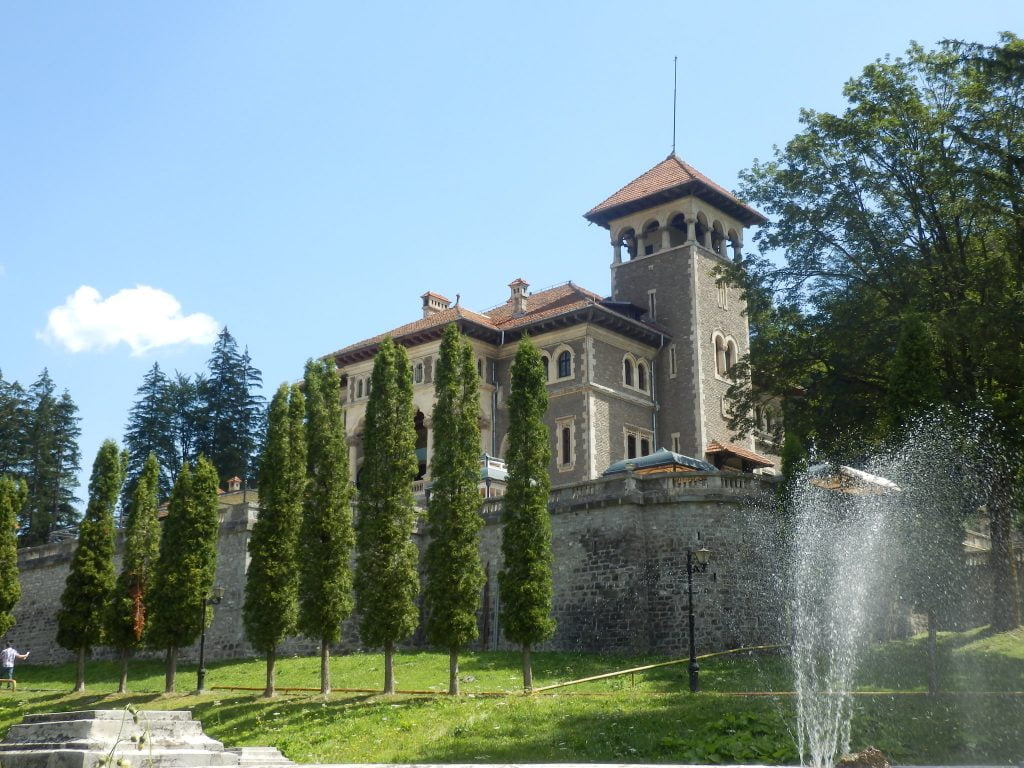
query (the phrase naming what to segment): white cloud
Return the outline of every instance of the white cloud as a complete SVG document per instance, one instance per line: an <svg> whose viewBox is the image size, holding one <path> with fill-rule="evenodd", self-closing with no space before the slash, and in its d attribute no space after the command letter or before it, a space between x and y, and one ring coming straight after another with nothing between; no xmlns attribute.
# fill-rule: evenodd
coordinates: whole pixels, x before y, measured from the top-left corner
<svg viewBox="0 0 1024 768"><path fill-rule="evenodd" d="M61 344L71 352L103 350L124 342L135 356L156 348L182 343L209 344L217 337L218 325L211 316L201 313L183 315L180 302L168 292L147 286L124 289L104 299L96 289L83 284L64 303L49 312L47 327L39 336L48 342Z"/></svg>

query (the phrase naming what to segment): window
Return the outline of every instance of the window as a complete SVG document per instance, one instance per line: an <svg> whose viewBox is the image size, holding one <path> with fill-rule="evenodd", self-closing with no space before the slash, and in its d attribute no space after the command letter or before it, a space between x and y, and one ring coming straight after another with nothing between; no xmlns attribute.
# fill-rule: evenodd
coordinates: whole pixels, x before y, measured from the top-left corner
<svg viewBox="0 0 1024 768"><path fill-rule="evenodd" d="M556 461L559 471L569 471L575 466L575 448L574 429L575 417L565 417L556 420L556 441L555 449Z"/></svg>
<svg viewBox="0 0 1024 768"><path fill-rule="evenodd" d="M482 381L484 375L483 368L483 362L482 358L477 358L477 373Z"/></svg>
<svg viewBox="0 0 1024 768"><path fill-rule="evenodd" d="M717 303L718 307L724 310L728 310L729 306L729 286L725 280L719 280L717 283Z"/></svg>
<svg viewBox="0 0 1024 768"><path fill-rule="evenodd" d="M572 377L572 356L570 351L564 350L559 355L557 359L557 365L558 377L559 379Z"/></svg>
<svg viewBox="0 0 1024 768"><path fill-rule="evenodd" d="M728 338L726 345L725 353L726 365L726 369L725 373L727 374L730 368L731 368L738 362L737 347L735 342L732 338Z"/></svg>
<svg viewBox="0 0 1024 768"><path fill-rule="evenodd" d="M716 373L720 376L724 376L728 368L727 356L726 339L720 333L716 333L714 337L715 358L716 366Z"/></svg>
<svg viewBox="0 0 1024 768"><path fill-rule="evenodd" d="M675 453L681 453L681 446L680 433L672 433L671 437L671 441L672 451Z"/></svg>
<svg viewBox="0 0 1024 768"><path fill-rule="evenodd" d="M657 320L656 288L648 291L648 312L650 320Z"/></svg>
<svg viewBox="0 0 1024 768"><path fill-rule="evenodd" d="M645 364L640 361L637 365L637 388L645 392L647 391L647 370Z"/></svg>
<svg viewBox="0 0 1024 768"><path fill-rule="evenodd" d="M356 398L363 398L363 379L358 379L356 387Z"/></svg>
<svg viewBox="0 0 1024 768"><path fill-rule="evenodd" d="M631 387L633 386L633 368L632 361L627 357L623 362L623 381L626 386Z"/></svg>
<svg viewBox="0 0 1024 768"><path fill-rule="evenodd" d="M546 354L541 357L544 374L545 380L550 380L549 362L549 358Z"/></svg>
<svg viewBox="0 0 1024 768"><path fill-rule="evenodd" d="M414 369L414 382L418 384L423 382L424 376L424 366L422 362L420 362L415 364Z"/></svg>
<svg viewBox="0 0 1024 768"><path fill-rule="evenodd" d="M677 373L677 357L676 344L669 345L669 376L672 378L676 377Z"/></svg>
<svg viewBox="0 0 1024 768"><path fill-rule="evenodd" d="M624 428L624 436L625 458L631 459L650 454L653 440L653 435L650 431L628 426Z"/></svg>

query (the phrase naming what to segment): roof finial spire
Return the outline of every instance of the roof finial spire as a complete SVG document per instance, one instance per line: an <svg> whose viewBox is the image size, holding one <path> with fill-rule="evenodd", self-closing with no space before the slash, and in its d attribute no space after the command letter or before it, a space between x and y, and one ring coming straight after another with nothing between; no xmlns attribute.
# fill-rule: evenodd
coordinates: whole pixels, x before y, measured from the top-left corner
<svg viewBox="0 0 1024 768"><path fill-rule="evenodd" d="M677 103L677 63L678 57L674 56L673 99L672 145L672 155L675 155L676 147L676 125Z"/></svg>

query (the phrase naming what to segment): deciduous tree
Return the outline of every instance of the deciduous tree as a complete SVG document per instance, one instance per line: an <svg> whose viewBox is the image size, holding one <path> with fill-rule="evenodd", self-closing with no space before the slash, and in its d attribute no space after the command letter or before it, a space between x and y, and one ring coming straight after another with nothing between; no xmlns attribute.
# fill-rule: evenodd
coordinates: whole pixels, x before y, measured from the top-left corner
<svg viewBox="0 0 1024 768"><path fill-rule="evenodd" d="M425 558L426 572L425 605L427 617L426 628L431 643L448 650L450 658L449 694L459 694L459 649L478 636L476 613L485 579L479 555L479 532L483 524L479 487L480 475L479 382L472 347L460 334L456 324L446 327L440 348L435 379L436 400L433 412L434 450L431 462L432 487L428 511L428 544Z"/></svg>
<svg viewBox="0 0 1024 768"><path fill-rule="evenodd" d="M395 644L412 633L417 626L418 612L415 600L419 589L417 567L418 551L411 539L417 516L412 490L412 482L418 472L410 364L404 348L397 345L388 337L383 340L375 357L364 434L364 456L358 500L359 514L356 526L357 559L354 585L362 641L370 646L383 646L385 660L384 693L395 693L393 658Z"/></svg>
<svg viewBox="0 0 1024 768"><path fill-rule="evenodd" d="M552 600L552 578L551 523L547 506L550 487L548 468L550 457L549 435L543 419L547 406L546 378L540 354L529 338L524 336L520 342L512 368L509 398L508 479L502 518L502 542L503 564L498 576L501 605L501 622L506 637L521 645L524 689L532 690L531 646L551 637L556 624L551 616Z"/></svg>

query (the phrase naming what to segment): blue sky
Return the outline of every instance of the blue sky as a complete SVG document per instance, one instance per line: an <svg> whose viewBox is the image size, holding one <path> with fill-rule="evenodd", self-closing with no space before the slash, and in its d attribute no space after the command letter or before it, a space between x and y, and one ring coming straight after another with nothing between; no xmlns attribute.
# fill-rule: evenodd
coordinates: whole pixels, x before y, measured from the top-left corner
<svg viewBox="0 0 1024 768"><path fill-rule="evenodd" d="M419 317L420 295L430 289L478 310L504 302L509 281L522 276L534 290L569 280L606 294L611 255L606 232L583 221L582 213L666 156L672 145L672 56L679 56L678 154L726 188L735 188L739 172L795 135L800 109L842 110L842 84L875 58L903 52L912 39L928 47L946 37L994 43L1000 30L1024 32L1024 4L1012 0L697 4L678 2L457 3L177 2L6 3L0 13L0 372L28 386L45 366L80 407L84 482L102 439L119 439L141 377L155 360L168 372L203 370L215 332L226 324L263 372L267 392L300 376L304 361Z"/></svg>

